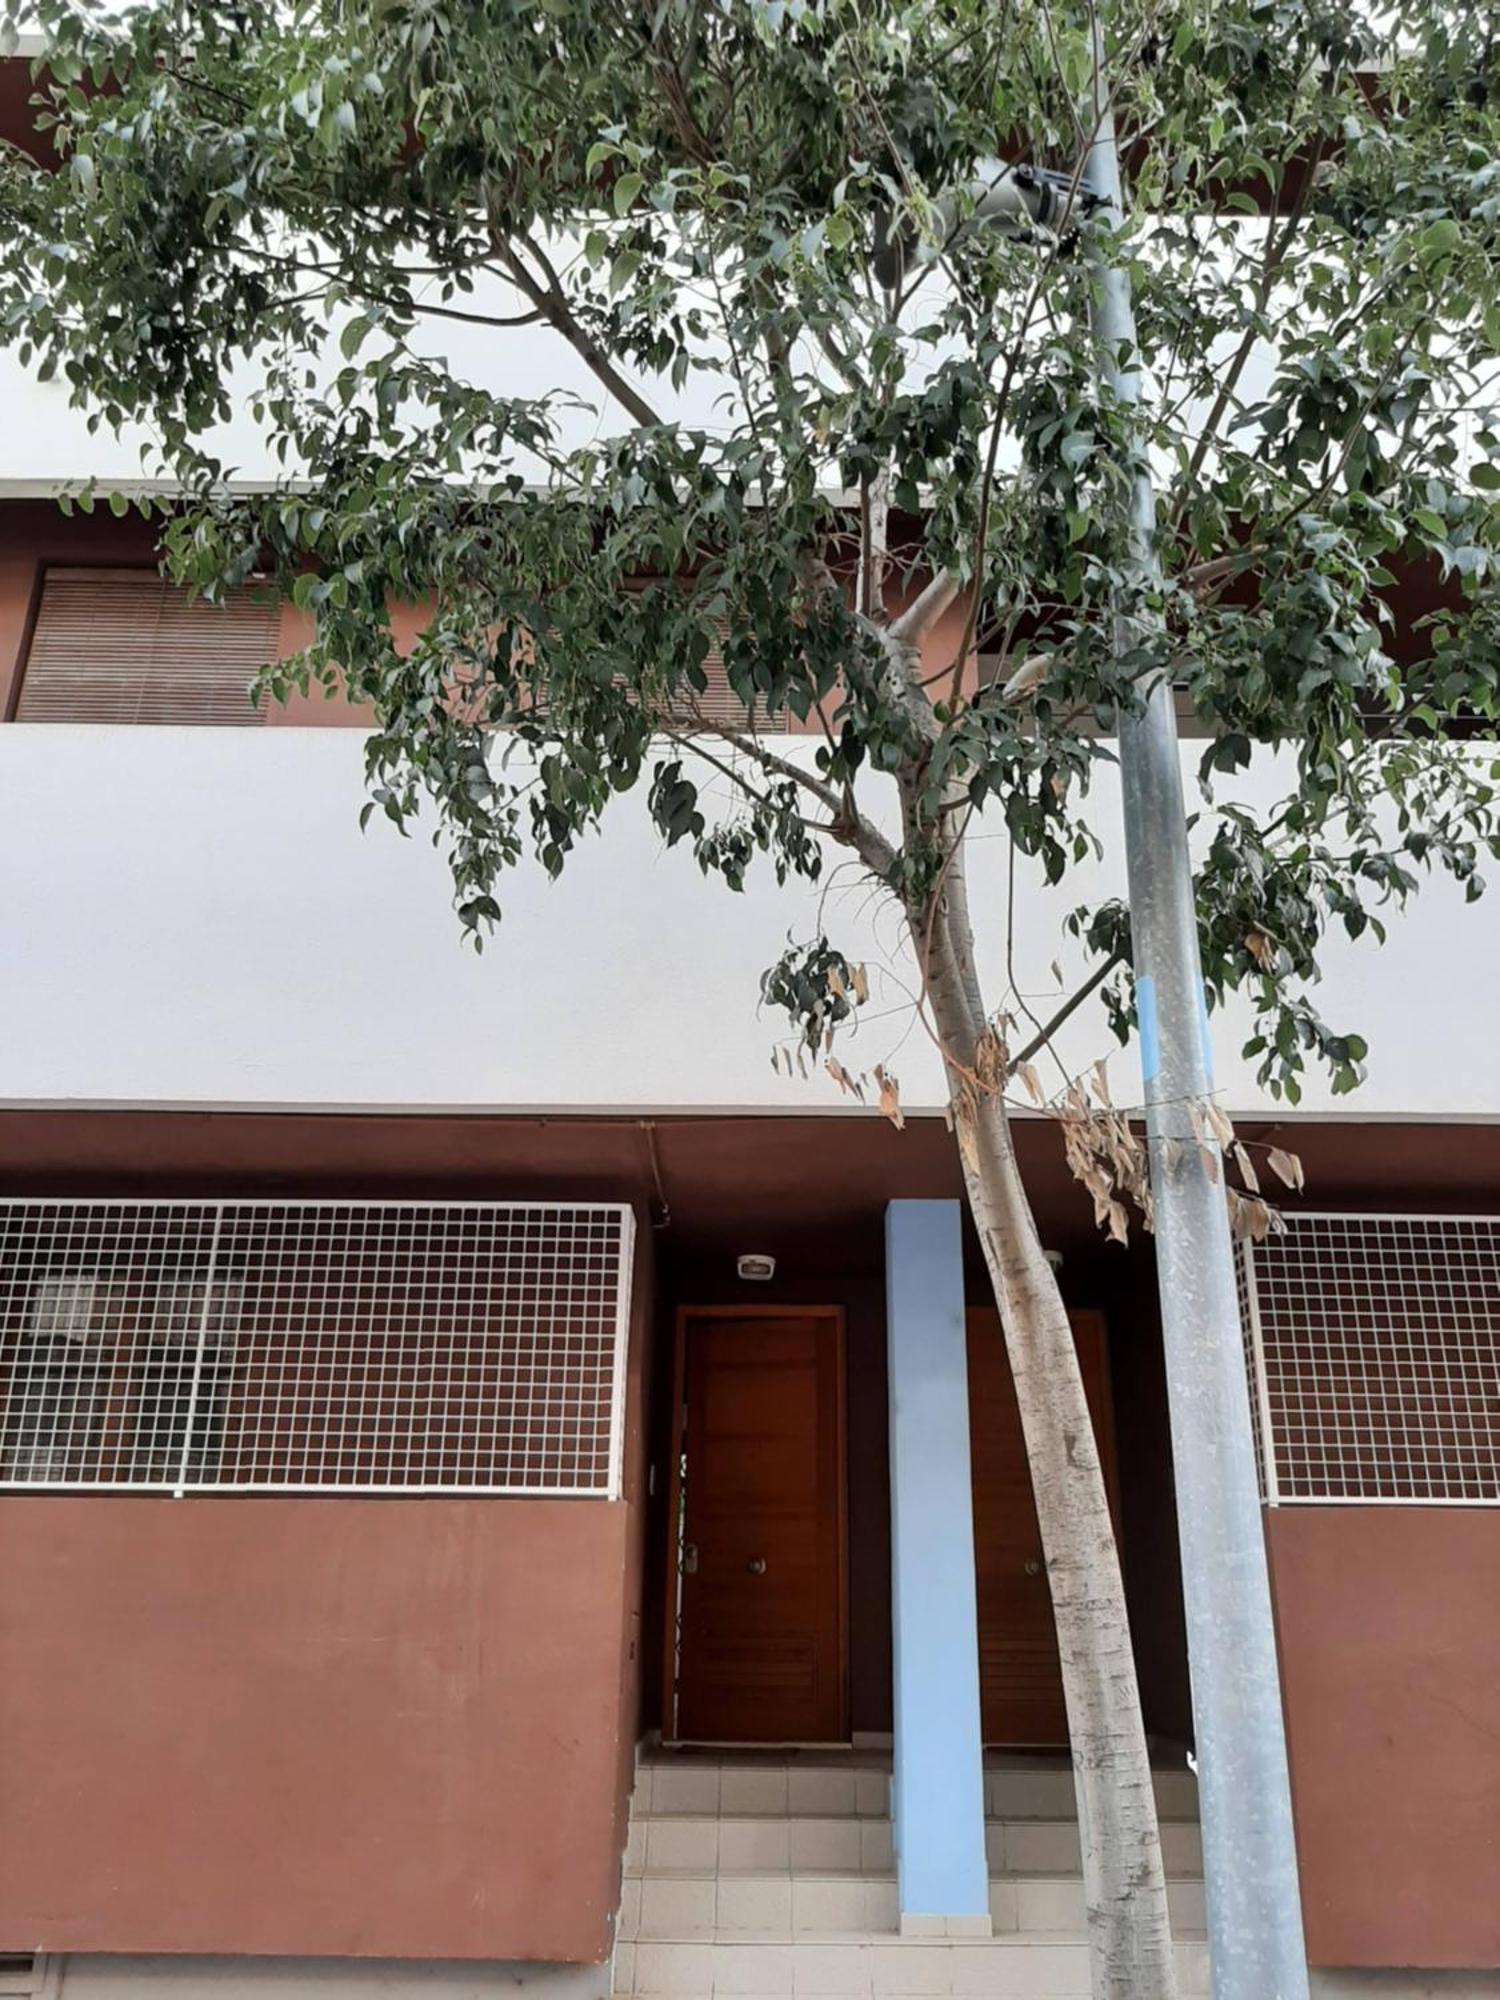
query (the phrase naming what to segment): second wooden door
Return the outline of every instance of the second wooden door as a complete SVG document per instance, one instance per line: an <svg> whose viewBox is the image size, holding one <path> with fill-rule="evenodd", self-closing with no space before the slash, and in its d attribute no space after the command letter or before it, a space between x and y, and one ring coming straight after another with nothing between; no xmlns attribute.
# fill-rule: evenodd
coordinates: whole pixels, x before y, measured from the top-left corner
<svg viewBox="0 0 1500 2000"><path fill-rule="evenodd" d="M983 1733L988 1744L1065 1745L1068 1735L1056 1635L1017 1402L997 1312L980 1308L968 1311L968 1362ZM1082 1312L1071 1315L1088 1400L1113 1495L1113 1461L1104 1321L1098 1313Z"/></svg>

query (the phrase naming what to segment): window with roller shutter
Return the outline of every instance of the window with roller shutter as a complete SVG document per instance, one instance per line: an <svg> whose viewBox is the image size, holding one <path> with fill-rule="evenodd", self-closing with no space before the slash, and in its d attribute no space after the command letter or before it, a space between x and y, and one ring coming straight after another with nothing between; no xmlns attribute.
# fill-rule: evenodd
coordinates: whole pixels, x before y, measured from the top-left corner
<svg viewBox="0 0 1500 2000"><path fill-rule="evenodd" d="M258 670L276 653L278 604L272 591L245 588L218 605L191 599L186 591L148 570L63 568L46 571L15 718L22 723L116 723L254 726L264 717L249 701L248 689Z"/></svg>
<svg viewBox="0 0 1500 2000"><path fill-rule="evenodd" d="M698 721L710 726L737 731L752 730L756 733L786 733L790 722L788 711L783 708L774 716L767 716L763 703L758 701L750 711L731 687L720 644L714 644L701 664L708 685L700 695L685 684L679 689L677 699L663 714L663 721L676 726L689 726Z"/></svg>

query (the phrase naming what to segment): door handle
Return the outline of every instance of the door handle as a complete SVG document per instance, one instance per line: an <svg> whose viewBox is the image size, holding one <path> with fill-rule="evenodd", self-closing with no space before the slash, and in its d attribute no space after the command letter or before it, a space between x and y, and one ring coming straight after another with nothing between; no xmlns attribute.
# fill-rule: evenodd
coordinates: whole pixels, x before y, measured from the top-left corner
<svg viewBox="0 0 1500 2000"><path fill-rule="evenodd" d="M1023 1564L1024 1573L1029 1577L1035 1577L1041 1575L1043 1570L1043 1562L1041 1558L1033 1557L1027 1559Z"/></svg>
<svg viewBox="0 0 1500 2000"><path fill-rule="evenodd" d="M699 1556L698 1547L694 1542L683 1543L680 1567L683 1574L688 1575L696 1574L699 1566Z"/></svg>
<svg viewBox="0 0 1500 2000"><path fill-rule="evenodd" d="M747 1564L747 1571L753 1575L764 1575L767 1570L767 1560L763 1557L757 1556L750 1559Z"/></svg>

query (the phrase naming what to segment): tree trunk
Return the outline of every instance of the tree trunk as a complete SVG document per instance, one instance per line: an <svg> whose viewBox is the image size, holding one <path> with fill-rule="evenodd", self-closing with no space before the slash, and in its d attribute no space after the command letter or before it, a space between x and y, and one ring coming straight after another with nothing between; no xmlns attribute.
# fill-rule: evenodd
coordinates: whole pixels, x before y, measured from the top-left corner
<svg viewBox="0 0 1500 2000"><path fill-rule="evenodd" d="M959 853L935 922L927 993L938 1035L950 1059L951 1098L958 1127L966 1191L1000 1313L1023 1428L1059 1644L1080 1826L1094 2000L1172 2000L1176 1984L1155 1800L1116 1544L1103 1474L1069 1320L1022 1183L1001 1091L1004 1076L976 1089L970 1080L983 1073L987 1028L974 969ZM926 912L913 930L925 936Z"/></svg>

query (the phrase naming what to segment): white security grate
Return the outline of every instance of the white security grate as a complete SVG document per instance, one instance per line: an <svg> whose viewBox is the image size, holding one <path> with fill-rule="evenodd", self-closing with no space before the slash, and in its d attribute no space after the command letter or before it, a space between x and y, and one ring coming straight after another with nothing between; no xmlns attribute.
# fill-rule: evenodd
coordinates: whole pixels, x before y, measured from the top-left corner
<svg viewBox="0 0 1500 2000"><path fill-rule="evenodd" d="M232 1202L66 1202L0 1201L0 1487L193 1491L318 1490L619 1496L633 1223L630 1208L615 1204Z"/></svg>
<svg viewBox="0 0 1500 2000"><path fill-rule="evenodd" d="M1241 1290L1263 1492L1268 1502L1355 1502L1500 1505L1500 1218L1300 1213L1286 1216L1286 1231L1242 1248Z"/></svg>

